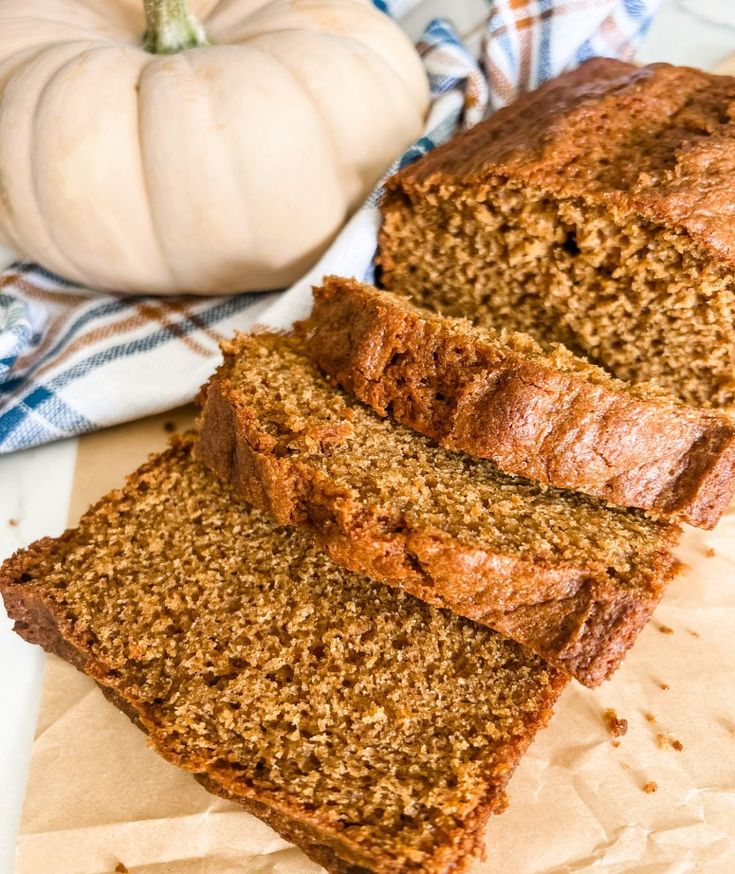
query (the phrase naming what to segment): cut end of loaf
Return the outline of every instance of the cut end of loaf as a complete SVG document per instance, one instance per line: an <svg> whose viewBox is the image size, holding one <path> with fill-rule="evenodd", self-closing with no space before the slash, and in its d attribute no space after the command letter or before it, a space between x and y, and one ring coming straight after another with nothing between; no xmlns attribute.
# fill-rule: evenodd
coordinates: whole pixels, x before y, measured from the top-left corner
<svg viewBox="0 0 735 874"><path fill-rule="evenodd" d="M651 380L692 405L732 408L735 403L735 237L729 212L735 191L735 165L731 150L735 80L662 64L642 69L599 59L551 82L389 179L384 200L379 262L384 287L449 314L469 316L479 324L527 331L543 344L560 341L620 378L637 382Z"/></svg>
<svg viewBox="0 0 735 874"><path fill-rule="evenodd" d="M561 343L601 365L618 378L638 383L650 381L696 407L727 407L735 406L735 276L730 268L713 262L681 235L632 215L625 215L581 198L557 199L545 191L497 183L480 192L460 186L442 185L438 199L425 190L408 198L390 195L385 199L380 259L381 279L387 289L448 315L469 317L479 326L527 332L542 344Z"/></svg>

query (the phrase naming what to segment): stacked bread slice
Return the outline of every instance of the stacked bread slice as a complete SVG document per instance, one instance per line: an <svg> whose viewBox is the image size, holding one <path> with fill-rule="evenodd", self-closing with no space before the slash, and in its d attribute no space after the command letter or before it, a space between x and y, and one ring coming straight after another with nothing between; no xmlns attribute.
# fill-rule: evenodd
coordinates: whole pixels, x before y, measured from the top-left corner
<svg viewBox="0 0 735 874"><path fill-rule="evenodd" d="M547 719L567 677L501 635L337 567L302 531L278 525L239 501L233 489L209 473L192 455L192 437L186 437L131 476L125 488L106 497L61 538L42 540L6 562L0 574L0 588L18 634L71 662L98 682L106 696L148 734L151 745L168 760L189 771L212 792L238 802L333 872L461 871L482 845L482 828L487 817L505 806L504 787L524 750Z"/></svg>
<svg viewBox="0 0 735 874"><path fill-rule="evenodd" d="M683 520L711 527L733 494L734 428L724 415L687 408L648 387L629 388L560 348L543 351L527 336L474 329L468 323L430 314L353 280L330 278L316 291L314 312L293 334L253 332L224 345L225 361L202 391L200 431L178 440L85 514L78 528L17 553L0 569L0 590L20 635L67 659L98 682L109 699L145 731L157 752L195 775L209 790L243 804L332 872L460 872L481 849L484 822L505 806L505 783L571 676L594 686L614 671L657 604L677 565L672 552Z"/></svg>
<svg viewBox="0 0 735 874"><path fill-rule="evenodd" d="M268 512L278 522L306 528L335 561L372 579L398 585L426 601L493 627L589 684L599 683L613 670L659 600L675 566L670 550L678 535L677 526L576 493L551 488L501 472L494 464L441 448L426 437L377 414L333 386L307 354L299 338L265 333L244 335L225 347L225 362L204 390L204 410L196 456L237 489L246 502Z"/></svg>
<svg viewBox="0 0 735 874"><path fill-rule="evenodd" d="M407 302L406 297L379 291L351 280L328 276L322 288L316 289L312 317L301 327L311 356L340 386L383 415L387 414L450 448L493 461L503 471L604 499L617 506L634 507L704 528L714 527L732 497L735 462L735 422L719 412L688 407L652 384L627 384L555 343L543 350L529 335L505 330L484 330L461 318L443 318Z"/></svg>

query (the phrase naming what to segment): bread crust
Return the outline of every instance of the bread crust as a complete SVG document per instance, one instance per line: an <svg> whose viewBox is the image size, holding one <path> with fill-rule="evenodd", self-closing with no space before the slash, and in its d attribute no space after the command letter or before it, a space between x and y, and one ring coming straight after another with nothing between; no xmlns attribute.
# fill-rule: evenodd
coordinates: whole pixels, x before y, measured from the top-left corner
<svg viewBox="0 0 735 874"><path fill-rule="evenodd" d="M735 495L735 422L727 416L637 394L615 379L591 378L585 370L564 372L539 352L525 355L498 336L494 343L489 335L457 319L430 315L401 300L353 280L327 276L323 286L314 289L314 307L310 318L299 325L311 357L343 388L384 416L388 415L450 448L493 461L503 471L598 497L618 506L634 507L704 528L713 528Z"/></svg>
<svg viewBox="0 0 735 874"><path fill-rule="evenodd" d="M399 586L418 598L490 627L524 645L589 686L597 685L613 672L655 608L679 565L669 550L680 534L675 525L662 532L657 549L636 558L636 569L626 581L616 579L592 557L586 566L551 565L466 544L441 530L408 526L387 527L378 507L358 502L313 465L277 451L273 440L259 420L257 412L227 379L227 363L202 391L203 409L195 455L220 477L231 483L246 502L268 513L279 523L306 527L334 562L390 585Z"/></svg>

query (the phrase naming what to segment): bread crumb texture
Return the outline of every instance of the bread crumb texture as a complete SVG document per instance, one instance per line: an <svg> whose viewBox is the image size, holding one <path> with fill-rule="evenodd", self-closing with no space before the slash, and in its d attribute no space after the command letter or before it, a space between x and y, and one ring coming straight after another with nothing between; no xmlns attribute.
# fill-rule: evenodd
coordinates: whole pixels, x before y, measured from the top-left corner
<svg viewBox="0 0 735 874"><path fill-rule="evenodd" d="M258 415L258 424L273 440L272 455L297 458L318 467L335 488L367 507L379 507L386 526L441 529L464 543L516 554L537 562L580 565L605 564L609 575L625 577L638 566L637 555L655 550L672 528L666 522L656 522L639 512L611 507L598 500L541 485L525 478L503 474L491 463L446 450L416 432L377 415L332 386L305 355L296 339L266 334L242 335L228 347L228 364L223 374L236 394L233 403L244 403Z"/></svg>
<svg viewBox="0 0 735 874"><path fill-rule="evenodd" d="M338 568L300 531L274 526L262 513L242 507L232 491L191 458L191 436L132 476L125 490L110 495L83 517L79 528L56 540L44 540L8 560L0 572L0 587L20 634L70 658L106 687L144 727L158 752L269 821L333 872L462 871L480 846L486 816L505 807L503 788L535 730L544 723L567 678L517 645L484 628Z"/></svg>
<svg viewBox="0 0 735 874"><path fill-rule="evenodd" d="M637 382L653 380L693 405L733 407L735 400L735 237L730 213L735 187L735 161L732 150L735 79L662 63L642 68L608 59L595 59L552 81L390 178L384 200L379 265L384 286L449 314L469 316L479 324L529 332L544 345L558 341L584 354L619 378Z"/></svg>
<svg viewBox="0 0 735 874"><path fill-rule="evenodd" d="M261 333L242 335L225 347L225 362L206 389L198 455L220 476L236 483L244 499L271 513L277 521L307 527L336 561L379 580L403 586L416 595L488 625L531 648L587 683L598 683L613 671L658 601L676 566L670 550L679 535L679 527L652 519L638 511L612 507L599 500L500 472L493 463L441 448L430 439L379 415L333 386L307 355L298 337Z"/></svg>
<svg viewBox="0 0 735 874"><path fill-rule="evenodd" d="M377 411L434 439L443 446L493 461L502 471L597 497L619 506L635 507L711 529L729 505L735 490L735 422L721 412L692 409L649 385L632 386L615 379L557 344L545 353L528 334L478 328L466 319L439 316L396 295L352 280L331 276L314 289L314 306L308 319L296 325L311 358L345 390Z"/></svg>

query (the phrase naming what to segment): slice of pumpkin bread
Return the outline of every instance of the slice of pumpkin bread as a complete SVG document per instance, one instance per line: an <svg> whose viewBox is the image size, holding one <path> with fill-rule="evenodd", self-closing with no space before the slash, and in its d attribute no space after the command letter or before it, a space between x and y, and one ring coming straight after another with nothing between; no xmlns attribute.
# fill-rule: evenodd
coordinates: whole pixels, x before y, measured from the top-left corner
<svg viewBox="0 0 735 874"><path fill-rule="evenodd" d="M193 774L211 791L241 804L333 873L452 874L466 870L482 843L485 820L505 807L504 788L525 748L546 719L567 678L535 656L487 629L338 568L299 530L275 526L260 512L243 508L230 489L191 458L191 438L187 437L134 473L124 490L111 493L60 538L41 540L7 560L0 570L0 590L19 635L68 660L99 683L106 695L146 732L155 751Z"/></svg>
<svg viewBox="0 0 735 874"><path fill-rule="evenodd" d="M430 439L381 417L332 386L306 354L299 337L263 333L243 335L224 347L225 361L203 391L204 408L196 454L222 478L233 483L246 501L269 512L277 522L306 526L335 561L374 579L401 586L418 597L485 624L523 644L588 684L597 684L612 672L653 610L676 565L670 550L679 533L677 526L650 519L638 511L613 508L591 497L556 490L500 472L494 464L437 447Z"/></svg>
<svg viewBox="0 0 735 874"><path fill-rule="evenodd" d="M449 314L468 316L479 324L529 332L542 342L557 341L587 356L621 379L637 382L653 379L689 404L735 408L735 149L735 78L662 63L644 67L598 57L546 83L394 175L386 184L379 261L384 287Z"/></svg>
<svg viewBox="0 0 735 874"><path fill-rule="evenodd" d="M504 471L596 496L618 505L636 507L709 529L715 525L735 493L735 422L725 414L691 408L658 391L621 382L558 345L545 352L528 334L479 329L466 320L438 316L394 295L348 279L327 277L323 286L314 289L314 307L310 318L299 326L311 357L345 389L383 415L388 415L451 448L493 461Z"/></svg>

